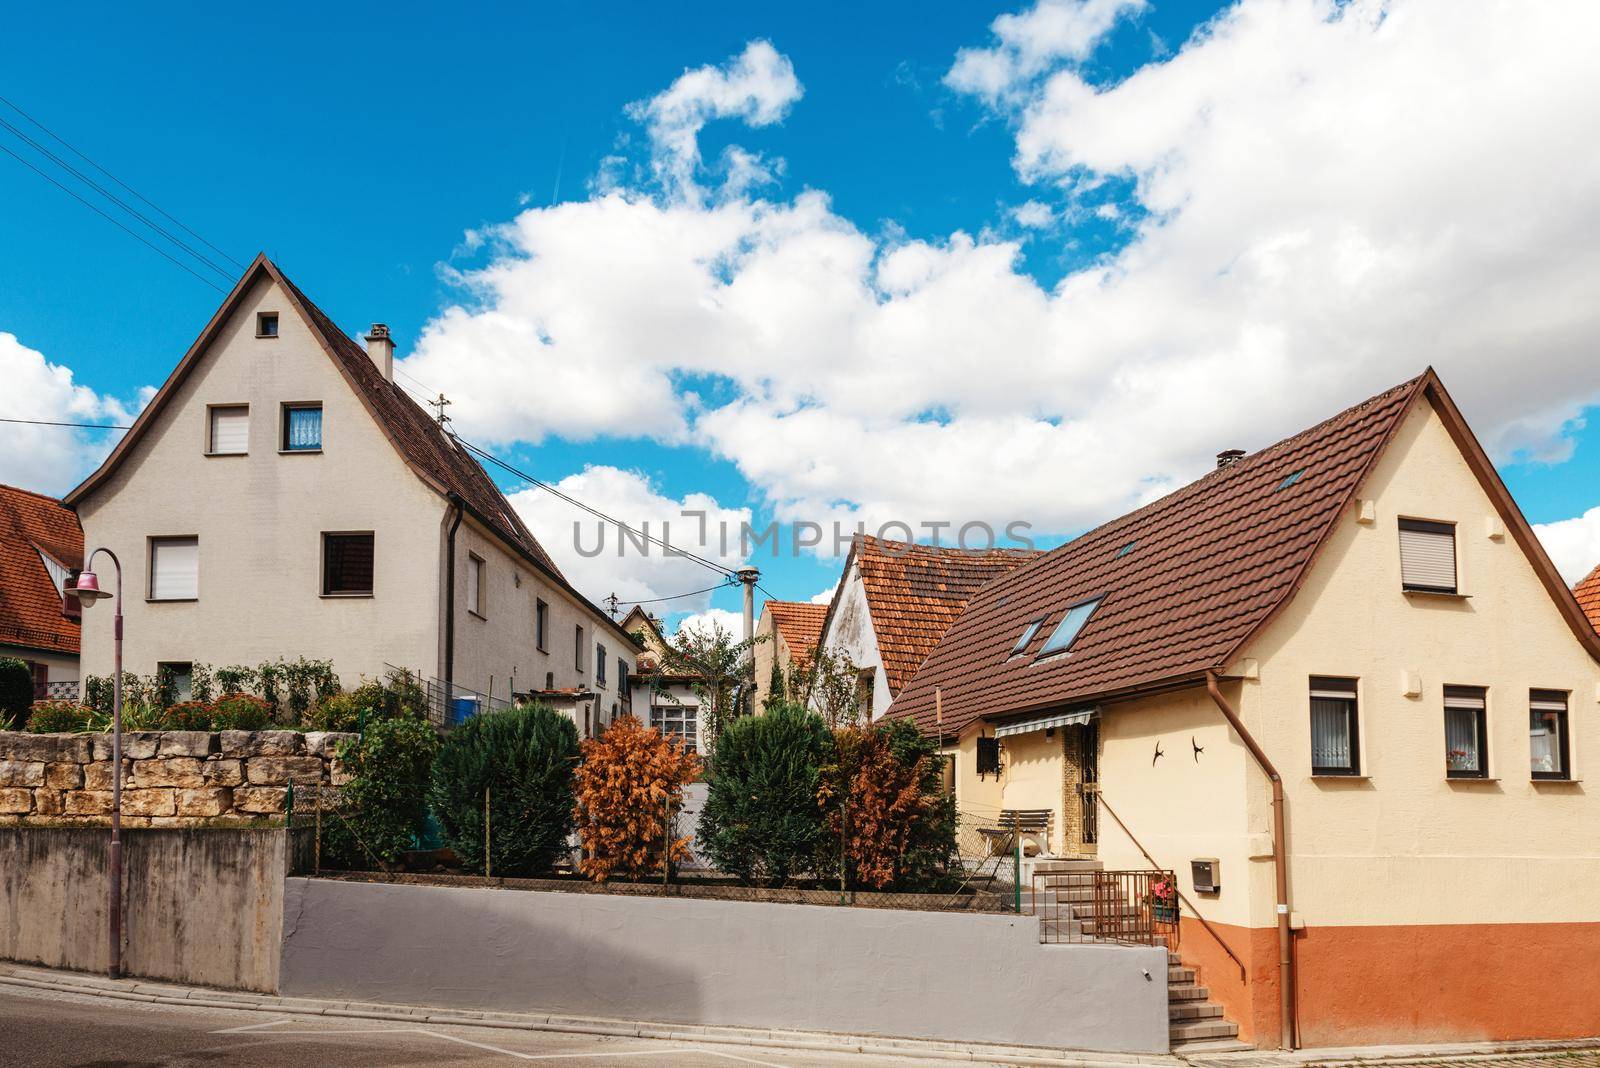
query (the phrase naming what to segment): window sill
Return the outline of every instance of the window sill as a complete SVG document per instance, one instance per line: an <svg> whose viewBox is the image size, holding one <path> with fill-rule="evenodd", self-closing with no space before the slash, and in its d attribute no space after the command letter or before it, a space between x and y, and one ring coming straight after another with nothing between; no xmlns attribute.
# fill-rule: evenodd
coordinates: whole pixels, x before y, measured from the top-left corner
<svg viewBox="0 0 1600 1068"><path fill-rule="evenodd" d="M467 609L468 615L469 615L481 621L487 622L486 616L472 609Z"/></svg>
<svg viewBox="0 0 1600 1068"><path fill-rule="evenodd" d="M145 602L151 604L165 604L188 603L194 603L198 601L198 597L184 598L160 598L146 597Z"/></svg>
<svg viewBox="0 0 1600 1068"><path fill-rule="evenodd" d="M218 458L241 457L249 456L247 452L206 452L202 455L207 458Z"/></svg>
<svg viewBox="0 0 1600 1068"><path fill-rule="evenodd" d="M1403 589L1402 593L1408 597L1417 597L1435 599L1464 601L1471 599L1471 595L1466 593L1415 589Z"/></svg>
<svg viewBox="0 0 1600 1068"><path fill-rule="evenodd" d="M374 593L370 592L343 592L323 593L319 595L321 599L332 600L373 599Z"/></svg>
<svg viewBox="0 0 1600 1068"><path fill-rule="evenodd" d="M315 449L278 449L278 455L319 455L324 451L320 448Z"/></svg>
<svg viewBox="0 0 1600 1068"><path fill-rule="evenodd" d="M1446 776L1447 784L1475 785L1480 784L1497 784L1502 780L1497 776Z"/></svg>
<svg viewBox="0 0 1600 1068"><path fill-rule="evenodd" d="M1581 785L1583 780L1577 777L1534 777L1529 780L1534 787L1546 786L1557 787Z"/></svg>
<svg viewBox="0 0 1600 1068"><path fill-rule="evenodd" d="M1310 777L1314 780L1321 782L1364 782L1370 780L1370 775L1363 773L1352 774L1331 772L1312 772Z"/></svg>
<svg viewBox="0 0 1600 1068"><path fill-rule="evenodd" d="M548 655L548 649L543 645L536 645L536 651L542 654Z"/></svg>
<svg viewBox="0 0 1600 1068"><path fill-rule="evenodd" d="M282 335L278 334L256 333L255 337L259 339L277 339Z"/></svg>

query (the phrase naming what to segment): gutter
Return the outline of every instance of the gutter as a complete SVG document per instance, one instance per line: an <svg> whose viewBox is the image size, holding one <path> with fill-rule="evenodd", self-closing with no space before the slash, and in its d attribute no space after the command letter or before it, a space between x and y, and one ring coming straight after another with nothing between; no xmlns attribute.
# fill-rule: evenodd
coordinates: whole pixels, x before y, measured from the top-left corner
<svg viewBox="0 0 1600 1068"><path fill-rule="evenodd" d="M453 673L455 606L454 600L455 578L456 538L463 516L463 509L459 503L453 502L453 518L448 531L445 588L445 640L443 673L447 689L446 702L453 698Z"/></svg>
<svg viewBox="0 0 1600 1068"><path fill-rule="evenodd" d="M1293 956L1288 897L1287 838L1285 819L1285 798L1281 776L1221 692L1214 671L1206 672L1206 688L1211 698L1240 738L1261 770L1271 782L1273 814L1273 857L1276 893L1276 913L1279 952L1280 1038L1281 1048L1298 1049L1298 1024L1295 1012L1295 989L1296 971Z"/></svg>

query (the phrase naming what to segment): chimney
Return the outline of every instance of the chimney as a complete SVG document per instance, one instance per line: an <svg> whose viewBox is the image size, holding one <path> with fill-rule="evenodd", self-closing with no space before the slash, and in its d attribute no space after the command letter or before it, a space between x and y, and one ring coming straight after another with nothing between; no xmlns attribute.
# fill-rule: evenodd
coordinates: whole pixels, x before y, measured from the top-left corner
<svg viewBox="0 0 1600 1068"><path fill-rule="evenodd" d="M1245 455L1245 451L1241 449L1230 449L1217 453L1216 458L1216 467L1219 469L1231 466L1238 463Z"/></svg>
<svg viewBox="0 0 1600 1068"><path fill-rule="evenodd" d="M387 325L380 323L373 323L366 338L368 355L387 381L393 381L393 361L394 345Z"/></svg>

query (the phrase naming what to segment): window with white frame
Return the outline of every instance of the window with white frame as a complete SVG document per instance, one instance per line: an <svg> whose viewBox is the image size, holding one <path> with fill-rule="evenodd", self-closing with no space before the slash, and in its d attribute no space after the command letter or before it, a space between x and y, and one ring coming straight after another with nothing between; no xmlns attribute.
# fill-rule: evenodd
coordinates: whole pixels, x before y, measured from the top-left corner
<svg viewBox="0 0 1600 1068"><path fill-rule="evenodd" d="M1399 539L1403 590L1410 592L1453 594L1458 593L1455 544L1455 525L1450 523L1404 518L1399 520Z"/></svg>
<svg viewBox="0 0 1600 1068"><path fill-rule="evenodd" d="M1482 687L1462 686L1445 686L1444 703L1447 776L1453 778L1488 778L1486 690Z"/></svg>
<svg viewBox="0 0 1600 1068"><path fill-rule="evenodd" d="M697 706L693 704L664 703L652 705L650 713L650 726L658 730L669 740L677 740L686 752L697 753Z"/></svg>
<svg viewBox="0 0 1600 1068"><path fill-rule="evenodd" d="M1312 771L1314 775L1360 775L1357 693L1355 680L1326 677L1313 677L1310 681L1310 719L1312 743Z"/></svg>
<svg viewBox="0 0 1600 1068"><path fill-rule="evenodd" d="M209 408L209 420L207 444L207 454L215 456L246 455L248 447L249 405L217 405Z"/></svg>
<svg viewBox="0 0 1600 1068"><path fill-rule="evenodd" d="M486 615L484 600L484 559L473 553L469 553L466 577L466 593L468 610L481 618Z"/></svg>
<svg viewBox="0 0 1600 1068"><path fill-rule="evenodd" d="M1530 758L1532 779L1563 780L1570 779L1568 725L1568 694L1562 691L1533 689L1530 693Z"/></svg>
<svg viewBox="0 0 1600 1068"><path fill-rule="evenodd" d="M153 537L149 539L149 583L147 597L153 601L172 601L195 600L198 596L198 538L194 536L179 537Z"/></svg>

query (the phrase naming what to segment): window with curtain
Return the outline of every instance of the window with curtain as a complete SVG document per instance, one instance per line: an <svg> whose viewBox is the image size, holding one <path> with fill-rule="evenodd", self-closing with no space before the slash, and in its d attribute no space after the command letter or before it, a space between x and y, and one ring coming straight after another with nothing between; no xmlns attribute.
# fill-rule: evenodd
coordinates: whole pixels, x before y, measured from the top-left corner
<svg viewBox="0 0 1600 1068"><path fill-rule="evenodd" d="M677 739L687 753L698 752L697 737L697 706L692 704L672 704L653 704L650 713L650 726L657 728L668 740Z"/></svg>
<svg viewBox="0 0 1600 1068"><path fill-rule="evenodd" d="M300 451L319 451L322 447L322 405L286 405L284 411L283 450L291 452Z"/></svg>
<svg viewBox="0 0 1600 1068"><path fill-rule="evenodd" d="M1457 590L1455 543L1455 529L1454 524L1402 518L1399 522L1399 539L1403 589L1407 591L1456 594Z"/></svg>
<svg viewBox="0 0 1600 1068"><path fill-rule="evenodd" d="M369 533L323 533L323 584L322 593L326 596L371 596L374 586L374 534Z"/></svg>
<svg viewBox="0 0 1600 1068"><path fill-rule="evenodd" d="M208 440L208 454L213 455L242 455L247 453L249 410L247 405L212 406L209 410L210 422Z"/></svg>
<svg viewBox="0 0 1600 1068"><path fill-rule="evenodd" d="M1454 778L1487 778L1486 692L1482 687L1445 686L1445 720L1447 776Z"/></svg>
<svg viewBox="0 0 1600 1068"><path fill-rule="evenodd" d="M1315 775L1360 775L1360 768L1356 680L1320 677L1310 679L1310 716L1312 743L1312 770Z"/></svg>
<svg viewBox="0 0 1600 1068"><path fill-rule="evenodd" d="M150 568L149 599L154 601L173 600L196 600L198 595L198 537L160 537L150 539Z"/></svg>
<svg viewBox="0 0 1600 1068"><path fill-rule="evenodd" d="M1530 695L1530 746L1531 776L1536 779L1566 779L1570 777L1567 708L1567 695L1564 691L1544 690L1531 690Z"/></svg>

